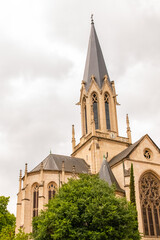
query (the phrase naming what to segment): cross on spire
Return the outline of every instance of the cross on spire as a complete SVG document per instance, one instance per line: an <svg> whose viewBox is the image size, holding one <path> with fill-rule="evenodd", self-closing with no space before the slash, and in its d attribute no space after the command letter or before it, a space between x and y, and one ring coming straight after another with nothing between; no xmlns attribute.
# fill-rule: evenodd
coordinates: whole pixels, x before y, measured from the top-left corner
<svg viewBox="0 0 160 240"><path fill-rule="evenodd" d="M92 13L91 16L91 24L94 24L93 15Z"/></svg>

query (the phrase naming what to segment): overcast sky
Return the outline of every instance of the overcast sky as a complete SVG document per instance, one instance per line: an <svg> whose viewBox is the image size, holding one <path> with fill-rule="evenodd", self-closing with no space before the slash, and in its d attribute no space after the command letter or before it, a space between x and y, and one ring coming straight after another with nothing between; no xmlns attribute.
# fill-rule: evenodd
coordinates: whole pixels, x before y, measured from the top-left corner
<svg viewBox="0 0 160 240"><path fill-rule="evenodd" d="M90 31L90 14L94 14L95 26L110 77L115 83L119 103L122 104L117 108L118 114L119 132L121 136L126 136L126 113L129 114L133 142L137 140L143 135L148 133L155 143L160 147L160 113L159 109L160 103L160 0L83 0L79 1L73 0L1 0L0 5L0 131L0 195L10 196L9 210L16 214L16 196L18 189L19 170L23 169L27 161L29 171L33 168L47 156L51 148L52 153L71 155L71 125L75 123L76 139L78 144L81 133L80 114L79 106L75 105L79 99L81 83L83 75Z"/></svg>

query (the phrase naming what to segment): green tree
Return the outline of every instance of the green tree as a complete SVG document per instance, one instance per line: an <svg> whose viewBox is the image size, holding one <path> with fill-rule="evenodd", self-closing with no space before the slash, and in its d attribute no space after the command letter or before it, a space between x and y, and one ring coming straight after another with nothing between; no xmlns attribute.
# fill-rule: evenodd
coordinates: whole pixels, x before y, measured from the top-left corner
<svg viewBox="0 0 160 240"><path fill-rule="evenodd" d="M14 240L27 240L31 239L31 234L25 233L24 234L24 230L23 232L20 228L19 231L16 235L15 234Z"/></svg>
<svg viewBox="0 0 160 240"><path fill-rule="evenodd" d="M140 235L137 229L137 224L135 207L127 202L125 198L119 198L115 196L115 191L114 187L109 187L107 183L99 179L99 177L95 175L81 175L79 180L70 179L68 183L63 185L54 199L50 200L46 211L42 211L39 217L34 218L33 223L33 238L36 240L48 240L52 239L59 240L69 239L98 240L140 240Z"/></svg>
<svg viewBox="0 0 160 240"><path fill-rule="evenodd" d="M130 201L135 207L136 205L135 193L135 189L134 174L133 165L131 162L130 180Z"/></svg>
<svg viewBox="0 0 160 240"><path fill-rule="evenodd" d="M14 214L9 213L8 209L7 211L7 206L9 201L9 197L0 196L0 240L5 240L3 239L8 240L6 239L11 240L14 238L15 224L15 218Z"/></svg>
<svg viewBox="0 0 160 240"><path fill-rule="evenodd" d="M20 229L18 233L15 236L15 223L16 219L14 215L14 214L9 213L8 209L7 211L7 206L9 201L9 197L0 196L0 240L29 240L30 238L30 234L27 234L25 233Z"/></svg>

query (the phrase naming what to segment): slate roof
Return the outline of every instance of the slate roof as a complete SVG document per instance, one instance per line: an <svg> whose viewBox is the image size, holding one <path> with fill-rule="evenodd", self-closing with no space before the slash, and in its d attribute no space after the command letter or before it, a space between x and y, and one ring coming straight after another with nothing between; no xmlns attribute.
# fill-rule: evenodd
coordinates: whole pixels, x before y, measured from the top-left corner
<svg viewBox="0 0 160 240"><path fill-rule="evenodd" d="M43 168L44 170L61 171L62 169L62 162L64 161L65 172L72 172L73 166L75 166L75 172L78 173L88 173L88 169L89 167L85 161L83 160L85 159L71 157L69 156L60 155L54 154L50 154L42 161L43 163ZM41 167L41 163L37 165L31 172L35 172L40 171Z"/></svg>
<svg viewBox="0 0 160 240"><path fill-rule="evenodd" d="M107 162L105 158L104 158L102 163L101 168L99 172L99 175L100 179L105 180L109 185L110 187L113 184L115 184L116 188L116 190L120 192L124 193L126 192L122 189L120 187L110 167L108 162Z"/></svg>
<svg viewBox="0 0 160 240"><path fill-rule="evenodd" d="M85 85L87 92L90 86L91 78L92 75L96 76L95 77L95 79L100 89L102 88L103 80L104 76L107 75L109 83L110 83L108 72L106 67L102 52L99 42L94 25L94 24L92 21L88 48L87 56L84 73L83 80L86 84Z"/></svg>
<svg viewBox="0 0 160 240"><path fill-rule="evenodd" d="M138 141L131 145L127 148L111 159L109 162L110 167L114 166L116 164L125 158L127 158L131 153L139 144L145 136L144 136L142 137L138 140Z"/></svg>

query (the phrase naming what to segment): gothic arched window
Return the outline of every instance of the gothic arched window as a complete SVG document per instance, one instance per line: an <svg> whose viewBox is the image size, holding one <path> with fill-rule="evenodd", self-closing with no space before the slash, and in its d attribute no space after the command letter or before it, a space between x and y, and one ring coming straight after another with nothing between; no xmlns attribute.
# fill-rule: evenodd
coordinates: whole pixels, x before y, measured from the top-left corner
<svg viewBox="0 0 160 240"><path fill-rule="evenodd" d="M39 192L39 188L38 183L35 183L33 186L33 217L38 216L38 204Z"/></svg>
<svg viewBox="0 0 160 240"><path fill-rule="evenodd" d="M159 236L160 236L160 182L156 176L151 173L147 173L142 176L142 177L139 184L140 184L140 199L142 212L142 216L144 232L144 236L152 237Z"/></svg>
<svg viewBox="0 0 160 240"><path fill-rule="evenodd" d="M54 182L52 182L48 184L48 200L49 200L55 197L57 186L58 185Z"/></svg>
<svg viewBox="0 0 160 240"><path fill-rule="evenodd" d="M99 129L99 125L98 112L98 100L97 95L98 94L94 93L93 92L92 97L93 110L95 125L95 129Z"/></svg>
<svg viewBox="0 0 160 240"><path fill-rule="evenodd" d="M105 109L106 124L107 129L110 130L110 122L109 107L109 94L107 93L104 94Z"/></svg>
<svg viewBox="0 0 160 240"><path fill-rule="evenodd" d="M86 104L86 100L84 97L83 102L83 110L84 116L83 114L84 118L83 116L84 120L85 133L86 135L88 131L87 126L87 111Z"/></svg>

